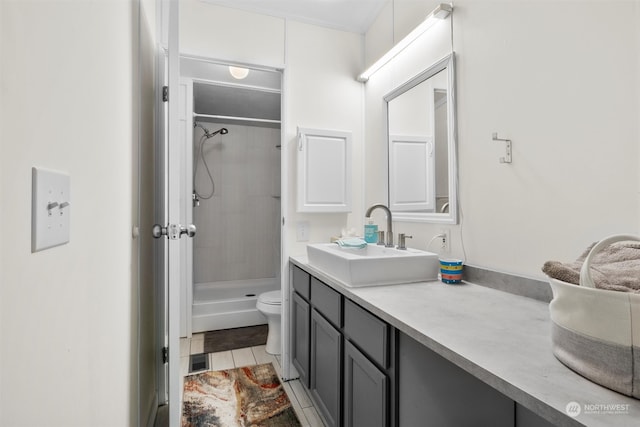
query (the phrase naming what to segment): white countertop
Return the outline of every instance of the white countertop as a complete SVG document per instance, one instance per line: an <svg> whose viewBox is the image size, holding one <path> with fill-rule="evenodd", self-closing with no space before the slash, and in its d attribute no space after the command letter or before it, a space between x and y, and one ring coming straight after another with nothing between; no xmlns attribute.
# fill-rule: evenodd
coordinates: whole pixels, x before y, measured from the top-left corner
<svg viewBox="0 0 640 427"><path fill-rule="evenodd" d="M292 257L291 261L396 328L517 402L553 423L562 426L640 426L640 401L612 391L589 381L564 366L553 356L551 346L551 323L547 304L536 300L465 282L457 285L448 285L437 281L398 285L363 287L349 287L308 264L306 257ZM607 414L599 407L584 405L605 405L610 404L629 405L619 413ZM566 406L571 402L578 402L583 409L575 419L566 414Z"/></svg>

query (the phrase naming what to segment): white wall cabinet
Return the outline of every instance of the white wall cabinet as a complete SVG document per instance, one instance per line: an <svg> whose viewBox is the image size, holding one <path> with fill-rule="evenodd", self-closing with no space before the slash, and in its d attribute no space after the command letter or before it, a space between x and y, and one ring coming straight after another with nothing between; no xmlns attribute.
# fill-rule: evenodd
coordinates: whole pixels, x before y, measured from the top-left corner
<svg viewBox="0 0 640 427"><path fill-rule="evenodd" d="M297 163L297 212L350 212L352 196L352 132L302 128L298 128Z"/></svg>

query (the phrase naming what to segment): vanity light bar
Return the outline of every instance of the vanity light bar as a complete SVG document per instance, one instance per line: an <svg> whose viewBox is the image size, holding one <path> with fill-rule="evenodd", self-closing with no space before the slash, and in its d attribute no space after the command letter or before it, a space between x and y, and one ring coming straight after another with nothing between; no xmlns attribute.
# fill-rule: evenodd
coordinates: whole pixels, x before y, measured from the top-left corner
<svg viewBox="0 0 640 427"><path fill-rule="evenodd" d="M453 7L449 4L441 3L428 15L422 23L421 23L377 61L361 74L358 76L357 80L361 82L367 82L371 75L372 75L408 46L438 21L445 19L452 13Z"/></svg>

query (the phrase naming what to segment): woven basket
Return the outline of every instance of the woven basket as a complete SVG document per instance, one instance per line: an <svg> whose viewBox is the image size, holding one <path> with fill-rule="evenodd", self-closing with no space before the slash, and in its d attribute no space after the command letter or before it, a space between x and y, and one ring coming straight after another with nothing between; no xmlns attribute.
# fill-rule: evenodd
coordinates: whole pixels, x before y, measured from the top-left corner
<svg viewBox="0 0 640 427"><path fill-rule="evenodd" d="M592 248L585 260L580 273L580 286L549 278L554 297L549 306L552 325L552 343L554 356L568 367L591 381L623 394L640 399L640 294L599 289L595 288L590 272L590 263L594 254L614 242L631 240L640 241L639 237L626 235L614 235L602 240Z"/></svg>

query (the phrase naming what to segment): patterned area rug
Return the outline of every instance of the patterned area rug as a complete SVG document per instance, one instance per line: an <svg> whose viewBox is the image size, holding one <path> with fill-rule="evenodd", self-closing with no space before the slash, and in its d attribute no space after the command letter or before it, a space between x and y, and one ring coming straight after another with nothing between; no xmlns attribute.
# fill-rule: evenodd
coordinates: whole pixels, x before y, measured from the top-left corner
<svg viewBox="0 0 640 427"><path fill-rule="evenodd" d="M220 371L210 371L185 377L183 403L182 427L300 427L301 425L281 384L272 364L264 364Z"/></svg>

